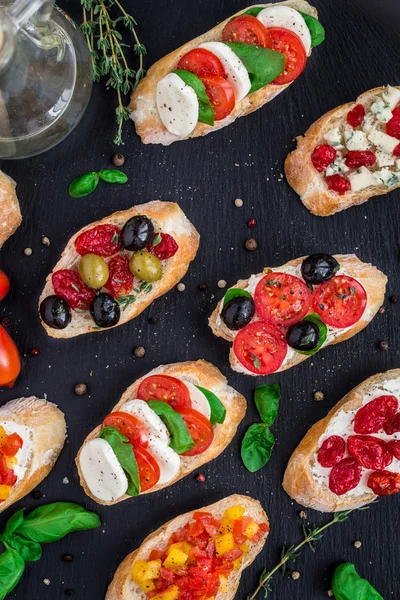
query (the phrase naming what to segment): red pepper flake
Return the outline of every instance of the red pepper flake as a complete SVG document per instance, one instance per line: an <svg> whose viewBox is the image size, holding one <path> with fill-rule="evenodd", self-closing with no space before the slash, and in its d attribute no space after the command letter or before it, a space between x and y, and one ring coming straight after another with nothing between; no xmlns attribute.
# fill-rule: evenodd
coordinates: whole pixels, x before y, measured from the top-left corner
<svg viewBox="0 0 400 600"><path fill-rule="evenodd" d="M206 480L206 478L204 474L201 473L199 474L194 478L198 481L202 483L204 483Z"/></svg>
<svg viewBox="0 0 400 600"><path fill-rule="evenodd" d="M248 221L247 226L250 228L254 228L257 224L256 219L253 218Z"/></svg>
<svg viewBox="0 0 400 600"><path fill-rule="evenodd" d="M38 348L33 348L29 350L29 352L30 356L35 357L39 356L40 352Z"/></svg>

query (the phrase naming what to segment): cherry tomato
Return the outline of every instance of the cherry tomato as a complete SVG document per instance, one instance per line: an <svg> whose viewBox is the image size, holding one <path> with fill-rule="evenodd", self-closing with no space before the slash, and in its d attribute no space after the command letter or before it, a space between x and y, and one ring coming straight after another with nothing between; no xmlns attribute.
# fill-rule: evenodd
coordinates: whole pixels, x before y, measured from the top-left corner
<svg viewBox="0 0 400 600"><path fill-rule="evenodd" d="M194 456L205 452L212 442L214 437L214 430L210 421L203 415L194 409L188 408L179 408L176 409L181 415L195 444L193 448L182 455L187 456Z"/></svg>
<svg viewBox="0 0 400 600"><path fill-rule="evenodd" d="M140 383L136 398L147 401L156 400L165 402L174 408L180 407L187 408L191 408L192 405L188 388L182 381L173 377L166 375L153 375L146 378Z"/></svg>
<svg viewBox="0 0 400 600"><path fill-rule="evenodd" d="M17 453L23 446L23 441L21 437L16 433L12 433L14 434L8 435L4 444L0 446L0 452L5 456L10 457L14 457Z"/></svg>
<svg viewBox="0 0 400 600"><path fill-rule="evenodd" d="M346 494L349 491L357 487L361 479L362 468L356 461L354 458L345 458L333 467L330 473L329 482L329 489L335 494L339 496Z"/></svg>
<svg viewBox="0 0 400 600"><path fill-rule="evenodd" d="M313 300L313 309L327 325L339 328L343 328L351 326L358 322L364 312L367 302L367 295L365 290L359 282L351 277L340 275L334 277L329 281L319 286L314 293Z"/></svg>
<svg viewBox="0 0 400 600"><path fill-rule="evenodd" d="M160 477L160 468L157 462L151 454L145 449L142 447L138 446L134 448L134 452L138 467L140 482L140 488L142 493L150 489L156 485Z"/></svg>
<svg viewBox="0 0 400 600"><path fill-rule="evenodd" d="M340 436L334 435L324 440L324 441L318 451L317 459L320 465L326 468L330 468L336 465L344 458L346 447L345 440Z"/></svg>
<svg viewBox="0 0 400 600"><path fill-rule="evenodd" d="M242 42L266 48L272 48L272 41L267 28L256 17L249 15L240 15L229 22L226 26L223 32L222 39L225 42Z"/></svg>
<svg viewBox="0 0 400 600"><path fill-rule="evenodd" d="M139 446L146 448L148 445L148 436L145 427L141 421L132 414L121 412L114 412L105 417L103 424L104 427L110 426L115 428L122 434L127 437L132 446L135 448Z"/></svg>
<svg viewBox="0 0 400 600"><path fill-rule="evenodd" d="M348 439L348 451L359 464L367 469L378 470L384 470L393 460L393 455L383 440L372 436L352 435Z"/></svg>
<svg viewBox="0 0 400 600"><path fill-rule="evenodd" d="M213 76L201 77L208 97L212 106L214 113L214 118L216 121L221 120L230 114L235 106L235 96L233 88L229 82L223 77L214 74Z"/></svg>
<svg viewBox="0 0 400 600"><path fill-rule="evenodd" d="M284 273L276 272L272 272L261 279L257 285L254 295L254 299L257 313L262 319L275 325L288 326L301 320L308 312L311 301L311 294L305 282L295 276Z"/></svg>
<svg viewBox="0 0 400 600"><path fill-rule="evenodd" d="M177 68L191 72L202 78L203 76L216 75L226 78L225 70L219 58L211 52L203 48L197 48L190 51L181 58L178 64Z"/></svg>
<svg viewBox="0 0 400 600"><path fill-rule="evenodd" d="M351 190L351 185L350 181L346 178L339 174L334 174L326 177L326 182L329 189L336 192L340 195L344 195L347 191Z"/></svg>
<svg viewBox="0 0 400 600"><path fill-rule="evenodd" d="M20 372L21 368L19 353L15 344L4 328L0 326L0 387L12 387Z"/></svg>
<svg viewBox="0 0 400 600"><path fill-rule="evenodd" d="M297 78L305 68L307 57L304 46L299 36L293 32L283 28L275 27L267 29L272 41L272 49L282 53L286 56L285 66L283 72L271 83L278 85L283 85L291 82Z"/></svg>
<svg viewBox="0 0 400 600"><path fill-rule="evenodd" d="M260 375L264 375L272 373L278 370L282 364L287 352L287 345L284 334L278 328L271 324L261 321L257 321L247 325L239 331L234 340L233 347L234 354L240 362L247 370Z"/></svg>
<svg viewBox="0 0 400 600"><path fill-rule="evenodd" d="M360 408L355 415L354 424L354 431L359 434L367 434L376 433L389 422L395 415L398 409L398 405L399 403L396 397L391 395L382 395L375 398Z"/></svg>
<svg viewBox="0 0 400 600"><path fill-rule="evenodd" d="M9 280L7 276L4 272L0 270L0 302L6 296L10 288L10 285Z"/></svg>
<svg viewBox="0 0 400 600"><path fill-rule="evenodd" d="M311 156L311 160L315 169L319 172L323 172L332 162L334 162L337 154L336 150L331 146L327 144L324 144L316 146Z"/></svg>

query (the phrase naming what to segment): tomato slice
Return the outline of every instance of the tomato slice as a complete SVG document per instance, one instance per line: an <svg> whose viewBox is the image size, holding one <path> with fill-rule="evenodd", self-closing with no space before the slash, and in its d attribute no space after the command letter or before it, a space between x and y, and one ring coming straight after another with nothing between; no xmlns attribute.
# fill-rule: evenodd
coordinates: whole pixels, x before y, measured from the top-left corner
<svg viewBox="0 0 400 600"><path fill-rule="evenodd" d="M235 106L235 97L234 90L230 83L223 77L214 74L213 76L201 77L208 97L212 106L214 113L214 118L216 121L221 120L230 114Z"/></svg>
<svg viewBox="0 0 400 600"><path fill-rule="evenodd" d="M12 387L20 372L21 366L19 354L15 344L4 328L0 326L0 386Z"/></svg>
<svg viewBox="0 0 400 600"><path fill-rule="evenodd" d="M181 415L195 444L193 448L183 454L185 456L194 456L203 453L212 443L214 436L214 430L210 421L203 415L194 409L188 408L178 408L177 410Z"/></svg>
<svg viewBox="0 0 400 600"><path fill-rule="evenodd" d="M226 26L223 32L222 39L225 42L243 42L249 44L260 46L264 48L272 48L272 41L267 28L263 24L259 19L251 15L240 15L229 22Z"/></svg>
<svg viewBox="0 0 400 600"><path fill-rule="evenodd" d="M351 277L339 275L334 277L329 281L321 285L315 290L313 298L313 309L327 325L338 328L345 328L353 325L359 321L366 307L367 301L367 295L365 289L359 282Z"/></svg>
<svg viewBox="0 0 400 600"><path fill-rule="evenodd" d="M9 280L7 276L4 272L0 270L0 300L2 300L7 294L9 290L10 286Z"/></svg>
<svg viewBox="0 0 400 600"><path fill-rule="evenodd" d="M135 448L139 446L146 448L148 445L148 437L145 426L143 424L137 417L128 413L120 412L114 412L106 416L103 422L104 427L110 426L118 430L122 434L127 437L132 446Z"/></svg>
<svg viewBox="0 0 400 600"><path fill-rule="evenodd" d="M286 56L285 66L283 72L271 83L277 85L283 85L291 82L297 78L305 68L307 57L305 48L299 36L293 32L283 28L276 27L272 28L268 28L268 32L272 40L272 49L282 53Z"/></svg>
<svg viewBox="0 0 400 600"><path fill-rule="evenodd" d="M0 446L0 452L5 456L10 457L14 457L17 453L23 446L23 441L21 437L16 433L12 433L14 434L8 435L6 440L4 444Z"/></svg>
<svg viewBox="0 0 400 600"><path fill-rule="evenodd" d="M150 489L156 485L160 477L160 468L154 457L143 447L138 446L134 448L134 452L138 467L140 482L140 487L142 493Z"/></svg>
<svg viewBox="0 0 400 600"><path fill-rule="evenodd" d="M301 320L308 312L311 302L311 295L307 286L304 281L297 277L289 274L278 272L272 272L261 279L257 285L254 295L254 299L257 313L264 321L286 327Z"/></svg>
<svg viewBox="0 0 400 600"><path fill-rule="evenodd" d="M213 75L217 75L226 78L225 70L222 63L218 57L208 50L203 48L197 48L190 51L181 58L178 64L177 69L185 70L195 74L199 77Z"/></svg>
<svg viewBox="0 0 400 600"><path fill-rule="evenodd" d="M242 365L248 370L255 374L264 375L273 373L279 369L285 359L287 351L287 344L284 336L280 329L269 323L261 321L257 321L247 325L239 331L234 340L233 349L234 353Z"/></svg>
<svg viewBox="0 0 400 600"><path fill-rule="evenodd" d="M154 400L159 400L165 402L174 408L180 407L185 408L191 408L192 405L188 388L183 382L176 378L165 375L154 375L145 378L138 387L137 398L147 401Z"/></svg>

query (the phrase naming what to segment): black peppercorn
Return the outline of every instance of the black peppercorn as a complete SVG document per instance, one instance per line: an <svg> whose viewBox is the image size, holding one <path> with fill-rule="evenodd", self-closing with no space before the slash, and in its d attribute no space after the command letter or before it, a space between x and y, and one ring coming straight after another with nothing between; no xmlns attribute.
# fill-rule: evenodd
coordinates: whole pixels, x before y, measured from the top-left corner
<svg viewBox="0 0 400 600"><path fill-rule="evenodd" d="M200 285L198 286L200 290L204 290L207 289L207 284L205 283L200 283L202 284L198 284Z"/></svg>
<svg viewBox="0 0 400 600"><path fill-rule="evenodd" d="M378 348L383 351L387 351L389 347L389 345L387 341L380 341L378 344Z"/></svg>
<svg viewBox="0 0 400 600"><path fill-rule="evenodd" d="M392 295L389 297L389 301L394 304L396 304L398 301L398 299L396 295Z"/></svg>
<svg viewBox="0 0 400 600"><path fill-rule="evenodd" d="M125 160L126 160L124 155L120 153L115 153L112 158L112 162L114 166L119 167L123 166L125 164Z"/></svg>
<svg viewBox="0 0 400 600"><path fill-rule="evenodd" d="M35 499L40 499L42 497L42 493L38 490L34 490L32 493L32 497Z"/></svg>
<svg viewBox="0 0 400 600"><path fill-rule="evenodd" d="M74 591L72 589L68 589L66 590L65 591L65 595L70 597L74 596Z"/></svg>
<svg viewBox="0 0 400 600"><path fill-rule="evenodd" d="M151 316L153 317L149 317L148 321L149 323L155 325L153 324L158 324L160 322L160 318L159 317Z"/></svg>
<svg viewBox="0 0 400 600"><path fill-rule="evenodd" d="M73 555L67 553L62 556L62 560L65 562L69 563L73 562Z"/></svg>

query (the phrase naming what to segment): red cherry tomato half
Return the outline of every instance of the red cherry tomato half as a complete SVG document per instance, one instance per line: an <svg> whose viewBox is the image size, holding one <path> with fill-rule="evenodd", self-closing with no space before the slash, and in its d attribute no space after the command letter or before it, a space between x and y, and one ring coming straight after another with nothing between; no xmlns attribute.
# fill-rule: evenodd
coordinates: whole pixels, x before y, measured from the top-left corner
<svg viewBox="0 0 400 600"><path fill-rule="evenodd" d="M148 446L148 436L145 427L141 421L132 414L121 412L114 412L106 416L103 422L103 427L113 427L126 437L135 449L138 445L145 448Z"/></svg>
<svg viewBox="0 0 400 600"><path fill-rule="evenodd" d="M203 48L197 48L190 51L181 58L178 64L177 69L185 70L195 74L199 77L214 75L218 75L222 77L226 77L225 70L219 58L211 52Z"/></svg>
<svg viewBox="0 0 400 600"><path fill-rule="evenodd" d="M393 455L383 440L371 436L353 435L348 437L348 451L359 464L367 469L378 470L384 469L393 462Z"/></svg>
<svg viewBox="0 0 400 600"><path fill-rule="evenodd" d="M329 489L335 494L339 496L346 494L349 491L357 487L361 479L362 467L358 464L354 458L345 458L333 467L330 473L329 482Z"/></svg>
<svg viewBox="0 0 400 600"><path fill-rule="evenodd" d="M140 482L140 491L144 492L150 489L156 485L160 477L160 468L157 462L151 454L145 449L142 447L138 446L134 448L134 452L138 467Z"/></svg>
<svg viewBox="0 0 400 600"><path fill-rule="evenodd" d="M398 401L396 397L391 395L383 395L375 398L360 408L355 415L354 424L354 431L359 434L367 434L376 433L394 417L398 409Z"/></svg>
<svg viewBox="0 0 400 600"><path fill-rule="evenodd" d="M181 415L195 444L193 448L182 455L187 456L194 456L205 452L212 443L214 436L214 430L210 421L203 415L194 409L188 408L177 408L177 410Z"/></svg>
<svg viewBox="0 0 400 600"><path fill-rule="evenodd" d="M392 495L396 493L400 492L400 474L387 471L378 471L373 473L372 473L368 480L368 487L378 496L385 496Z"/></svg>
<svg viewBox="0 0 400 600"><path fill-rule="evenodd" d="M293 32L283 28L275 27L267 29L272 41L272 49L285 55L286 59L284 70L272 83L276 85L282 85L290 83L298 77L305 68L307 57L305 48L299 36Z"/></svg>
<svg viewBox="0 0 400 600"><path fill-rule="evenodd" d="M326 177L326 182L329 189L336 192L340 195L344 195L347 191L351 190L351 185L350 181L341 175L337 174Z"/></svg>
<svg viewBox="0 0 400 600"><path fill-rule="evenodd" d="M398 139L400 139L400 107L396 107L392 112L392 118L386 124L386 131L389 135Z"/></svg>
<svg viewBox="0 0 400 600"><path fill-rule="evenodd" d="M284 336L280 329L269 323L261 321L257 321L247 325L239 331L234 340L233 347L234 354L240 362L247 370L260 375L264 375L273 373L279 369L287 353L287 344Z"/></svg>
<svg viewBox="0 0 400 600"><path fill-rule="evenodd" d="M23 446L23 441L21 437L16 433L7 436L6 442L0 446L0 452L5 456L10 457L14 457L17 453Z"/></svg>
<svg viewBox="0 0 400 600"><path fill-rule="evenodd" d="M10 288L10 285L9 280L7 276L4 272L0 270L0 301L6 296Z"/></svg>
<svg viewBox="0 0 400 600"><path fill-rule="evenodd" d="M213 76L201 77L208 97L212 106L214 113L214 118L216 121L221 120L228 116L232 111L235 106L235 96L233 88L229 82L223 77L214 74Z"/></svg>
<svg viewBox="0 0 400 600"><path fill-rule="evenodd" d="M0 387L12 387L20 372L21 368L19 353L15 344L4 328L0 326Z"/></svg>
<svg viewBox="0 0 400 600"><path fill-rule="evenodd" d="M347 115L347 119L346 117L347 123L349 123L354 128L359 126L363 122L365 115L365 109L363 105L361 104L357 104Z"/></svg>
<svg viewBox="0 0 400 600"><path fill-rule="evenodd" d="M340 436L334 435L324 440L324 441L319 449L317 457L319 464L325 468L330 468L336 465L343 459L345 454L346 446L345 440Z"/></svg>
<svg viewBox="0 0 400 600"><path fill-rule="evenodd" d="M77 253L83 256L88 253L94 253L100 256L105 257L111 256L119 251L121 247L120 235L121 231L117 226L110 224L103 224L81 233L75 240L75 246Z"/></svg>
<svg viewBox="0 0 400 600"><path fill-rule="evenodd" d="M173 377L166 375L153 375L146 378L140 383L136 398L147 401L156 400L165 402L175 409L179 407L186 408L191 408L192 405L188 388L182 381Z"/></svg>
<svg viewBox="0 0 400 600"><path fill-rule="evenodd" d="M351 277L339 275L334 277L329 281L321 285L315 290L313 298L313 309L327 325L338 328L343 328L351 326L358 322L363 314L367 303L367 295L365 290L359 282Z"/></svg>
<svg viewBox="0 0 400 600"><path fill-rule="evenodd" d="M154 235L153 242L148 245L147 248L148 251L153 254L160 260L166 260L170 258L175 255L179 248L178 244L172 236L166 233L160 233ZM159 235L159 242L154 245L153 244L155 240Z"/></svg>
<svg viewBox="0 0 400 600"><path fill-rule="evenodd" d="M288 326L301 320L308 312L311 301L311 296L310 291L305 283L298 277L284 273L276 272L271 272L260 280L255 290L254 297L256 311L260 318L275 325Z"/></svg>
<svg viewBox="0 0 400 600"><path fill-rule="evenodd" d="M229 22L226 26L223 32L222 39L225 42L243 42L249 44L260 46L264 48L272 48L272 41L267 28L256 17L249 15L240 15Z"/></svg>
<svg viewBox="0 0 400 600"><path fill-rule="evenodd" d="M323 144L315 147L315 148L311 156L311 160L314 167L318 172L322 172L333 162L334 162L337 154L336 150L331 146L327 144Z"/></svg>

